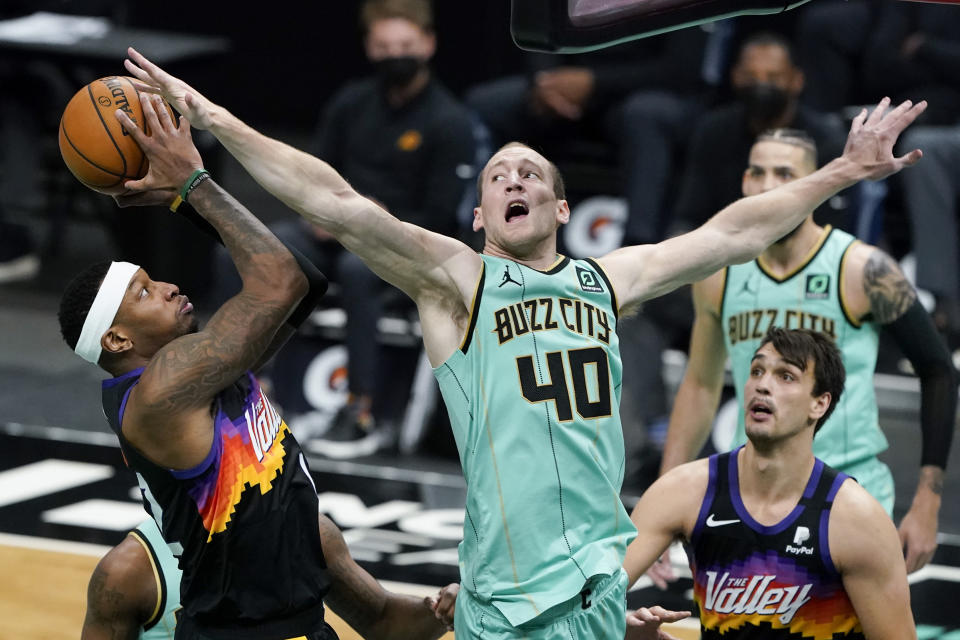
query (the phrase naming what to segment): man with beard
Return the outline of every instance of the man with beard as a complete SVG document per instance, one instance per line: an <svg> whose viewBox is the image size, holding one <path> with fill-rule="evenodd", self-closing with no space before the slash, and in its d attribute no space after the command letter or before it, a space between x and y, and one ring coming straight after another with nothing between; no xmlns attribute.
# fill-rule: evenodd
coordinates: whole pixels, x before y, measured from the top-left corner
<svg viewBox="0 0 960 640"><path fill-rule="evenodd" d="M895 487L889 468L876 457L889 446L880 428L873 382L881 327L887 328L920 377L922 450L920 478L912 504L899 529L908 571L916 571L930 560L935 549L943 479L956 413L956 379L947 347L892 257L840 230L816 224L811 213L802 223L754 260L726 268L693 285L695 317L686 372L675 399L662 464L662 473L695 457L707 439L722 390L725 361L728 353L741 408L731 449L746 442L742 392L754 351L770 326L811 329L825 333L838 343L846 365L849 393L845 393L814 443L814 454L829 465L852 476L892 514ZM813 141L801 131L779 129L762 134L754 145L741 183L744 196L757 195L815 172L816 150Z"/></svg>

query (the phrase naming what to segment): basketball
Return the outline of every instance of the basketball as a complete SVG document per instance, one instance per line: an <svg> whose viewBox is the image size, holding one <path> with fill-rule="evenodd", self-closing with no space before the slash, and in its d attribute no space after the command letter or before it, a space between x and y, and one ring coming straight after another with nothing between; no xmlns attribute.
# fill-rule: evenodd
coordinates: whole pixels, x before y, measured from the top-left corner
<svg viewBox="0 0 960 640"><path fill-rule="evenodd" d="M61 118L59 130L59 147L66 166L82 184L101 193L115 195L124 192L123 182L141 178L147 173L148 162L141 149L116 118L115 111L121 108L142 129L146 131L141 105L132 77L110 76L95 80L78 91L68 103ZM173 118L173 111L165 101L166 106Z"/></svg>

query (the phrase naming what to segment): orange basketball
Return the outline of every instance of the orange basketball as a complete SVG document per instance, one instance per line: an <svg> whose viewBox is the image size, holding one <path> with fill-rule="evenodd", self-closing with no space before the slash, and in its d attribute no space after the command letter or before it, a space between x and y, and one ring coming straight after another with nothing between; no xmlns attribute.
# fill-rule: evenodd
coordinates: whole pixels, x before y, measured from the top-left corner
<svg viewBox="0 0 960 640"><path fill-rule="evenodd" d="M68 168L79 181L91 189L110 195L122 194L124 181L142 178L147 172L148 162L140 148L115 117L115 110L122 109L147 134L140 102L133 78L121 76L109 76L93 81L76 93L66 106L60 122L59 143L61 154ZM165 103L172 116L173 110Z"/></svg>

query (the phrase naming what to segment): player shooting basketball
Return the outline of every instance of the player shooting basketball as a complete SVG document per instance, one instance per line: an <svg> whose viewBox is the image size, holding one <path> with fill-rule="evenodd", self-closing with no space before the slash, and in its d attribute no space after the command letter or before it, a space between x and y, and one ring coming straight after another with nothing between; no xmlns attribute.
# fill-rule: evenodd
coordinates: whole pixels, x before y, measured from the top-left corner
<svg viewBox="0 0 960 640"><path fill-rule="evenodd" d="M200 330L191 304L175 285L155 280L142 268L126 262L104 262L85 270L69 285L61 300L60 321L65 340L86 361L96 364L114 376L103 383L103 410L120 443L126 462L136 472L145 507L157 524L183 572L180 593L183 608L175 637L220 640L281 640L294 637L322 640L338 637L325 620L325 601L367 637L426 640L439 637L445 631L418 599L387 593L351 559L339 530L325 517L318 518L318 497L299 445L253 375L309 313L326 288L326 280L309 262L296 258L267 228L205 173L185 118L176 125L157 97L142 100L149 137L122 111L120 120L149 158L150 168L144 179L128 184L136 193L117 198L123 204L166 204L178 208L185 199L225 242L243 280L243 289L215 312L207 325ZM97 612L99 624L86 627L84 638L117 637L136 629L115 597ZM115 586L104 575L97 585Z"/></svg>
<svg viewBox="0 0 960 640"><path fill-rule="evenodd" d="M474 213L474 229L486 232L485 247L480 255L458 241L402 222L356 192L323 161L262 135L132 49L126 67L151 90L161 94L197 127L210 130L260 184L310 221L326 229L381 276L408 294L418 305L425 347L446 400L468 486L464 538L460 548L462 592L457 600L456 627L468 637L536 636L617 637L623 635L626 578L620 564L635 531L619 499L625 455L619 418L620 360L616 331L618 314L644 301L705 276L727 264L749 260L800 223L812 207L861 179L881 179L919 160L919 150L896 158L891 150L899 134L925 109L925 103L904 103L888 111L888 99L854 119L844 155L808 177L730 205L697 230L656 245L625 247L596 260L572 260L556 253L556 230L570 218L562 181L555 165L525 145L509 144L493 155L479 176L480 199ZM506 268L517 284L501 284Z"/></svg>

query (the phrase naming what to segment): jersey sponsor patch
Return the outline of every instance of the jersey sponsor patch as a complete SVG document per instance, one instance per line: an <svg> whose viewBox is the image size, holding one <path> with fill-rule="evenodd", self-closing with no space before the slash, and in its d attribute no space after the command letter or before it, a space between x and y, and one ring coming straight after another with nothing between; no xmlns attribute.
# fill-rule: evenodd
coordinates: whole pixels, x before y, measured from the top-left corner
<svg viewBox="0 0 960 640"><path fill-rule="evenodd" d="M582 290L586 292L597 293L603 293L604 290L600 281L600 280L594 272L578 266L577 265L576 270L578 281Z"/></svg>
<svg viewBox="0 0 960 640"><path fill-rule="evenodd" d="M805 299L828 299L830 291L830 276L827 274L810 274L806 276Z"/></svg>

